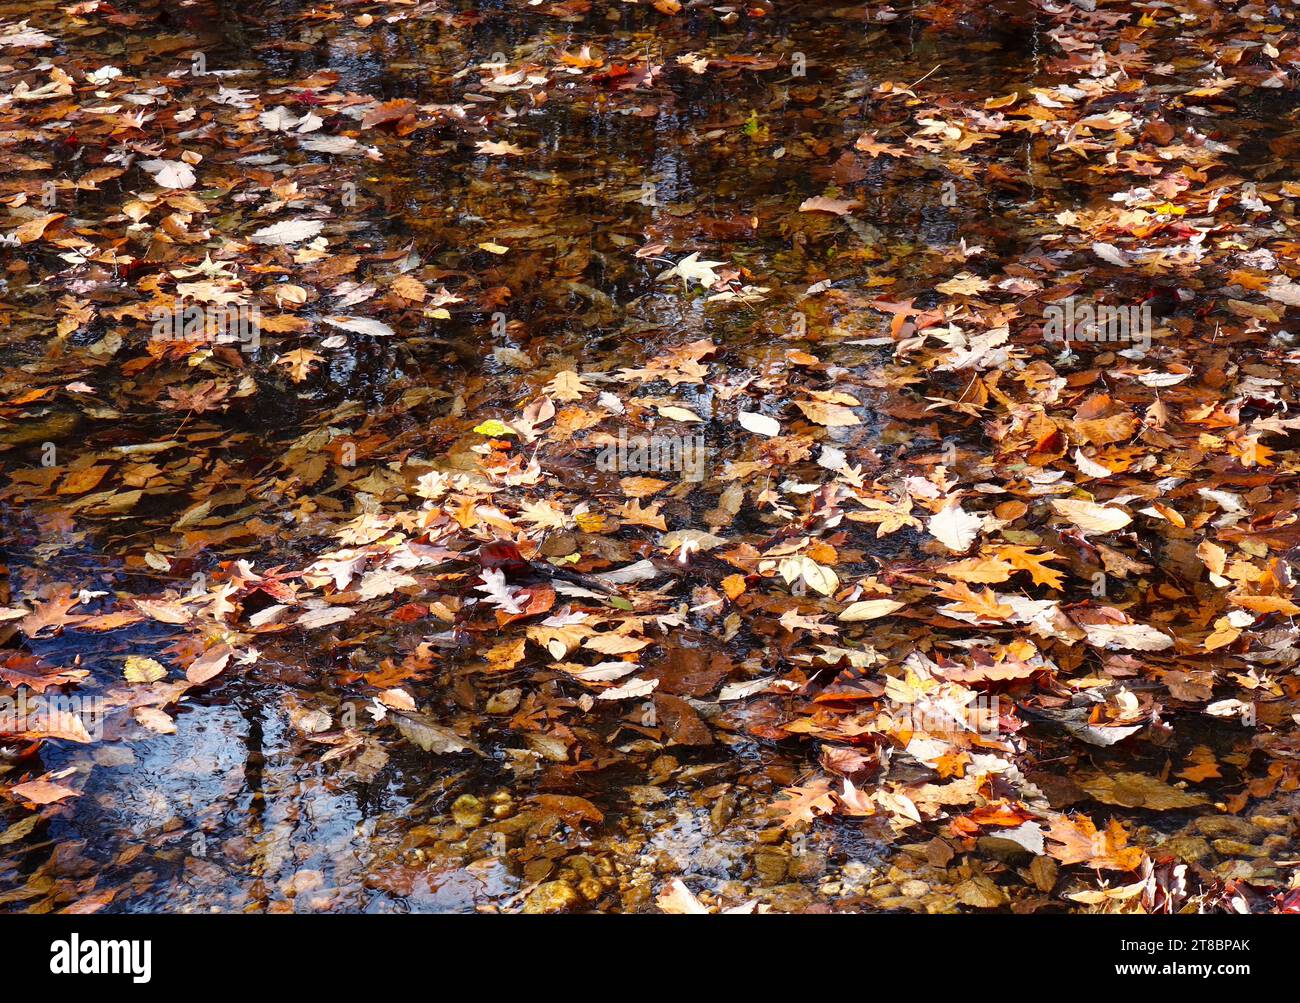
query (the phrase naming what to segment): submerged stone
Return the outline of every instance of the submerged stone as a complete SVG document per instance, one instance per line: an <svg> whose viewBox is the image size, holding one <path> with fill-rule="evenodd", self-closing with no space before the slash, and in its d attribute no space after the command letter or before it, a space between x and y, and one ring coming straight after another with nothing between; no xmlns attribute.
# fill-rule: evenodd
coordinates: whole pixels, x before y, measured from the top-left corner
<svg viewBox="0 0 1300 1003"><path fill-rule="evenodd" d="M565 881L548 881L540 885L527 896L523 909L524 914L549 914L569 912L580 907L583 903L583 899L579 892Z"/></svg>

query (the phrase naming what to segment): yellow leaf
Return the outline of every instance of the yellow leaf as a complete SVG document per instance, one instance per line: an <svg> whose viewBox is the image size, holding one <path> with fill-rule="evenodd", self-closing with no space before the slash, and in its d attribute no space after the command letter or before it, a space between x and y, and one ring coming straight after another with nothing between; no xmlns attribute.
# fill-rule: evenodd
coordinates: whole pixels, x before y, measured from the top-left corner
<svg viewBox="0 0 1300 1003"><path fill-rule="evenodd" d="M166 677L168 673L166 668L154 659L140 656L133 655L127 657L124 672L124 676L127 681L133 683L151 683Z"/></svg>
<svg viewBox="0 0 1300 1003"><path fill-rule="evenodd" d="M491 437L501 437L517 435L517 433L498 419L489 419L476 426L473 430L476 433Z"/></svg>

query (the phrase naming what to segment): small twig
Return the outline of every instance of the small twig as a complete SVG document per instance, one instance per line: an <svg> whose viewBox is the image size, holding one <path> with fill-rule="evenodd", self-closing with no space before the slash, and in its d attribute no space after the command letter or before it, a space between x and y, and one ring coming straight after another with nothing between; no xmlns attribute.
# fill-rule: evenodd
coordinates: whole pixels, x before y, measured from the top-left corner
<svg viewBox="0 0 1300 1003"><path fill-rule="evenodd" d="M940 68L945 64L939 63L928 72L916 81L908 86L906 90L911 90L935 73Z"/></svg>

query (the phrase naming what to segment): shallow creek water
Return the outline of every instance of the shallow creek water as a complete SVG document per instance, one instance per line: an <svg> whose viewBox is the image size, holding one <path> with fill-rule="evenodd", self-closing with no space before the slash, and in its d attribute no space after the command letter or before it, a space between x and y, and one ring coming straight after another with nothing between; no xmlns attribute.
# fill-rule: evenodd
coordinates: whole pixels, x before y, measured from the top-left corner
<svg viewBox="0 0 1300 1003"><path fill-rule="evenodd" d="M521 171L471 150L443 129L368 137L384 154L356 171L358 206L347 216L346 241L367 255L400 254L408 246L452 276L474 271L486 286L509 287L503 331L487 311L332 354L321 377L249 398L249 407L188 420L214 434L195 468L130 516L54 532L35 507L4 511L11 602L52 580L93 589L146 591L167 577L138 560L140 536L172 523L190 503L184 485L225 463L232 470L262 469L310 430L371 413L371 433L420 449L428 422L468 402L518 403L520 373L502 362L502 349L589 371L641 365L665 346L711 337L737 367L761 373L791 348L818 346L863 398L869 419L852 441L869 441L882 466L908 448L916 430L880 411L883 317L855 307L878 290L927 306L935 252L967 241L1003 258L1031 245L1053 214L1092 201L1086 168L1073 178L1046 164L1031 138L999 144L995 170L963 179L956 205L942 204L939 176L886 156L851 178L860 205L852 230L822 218L796 231L771 220L824 190L834 174L828 152L885 123L870 91L884 79L982 99L1049 82L1038 24L1025 7L1008 3L999 16L941 31L907 15L874 22L859 8L793 2L728 25L705 9L647 31L642 13L612 2L563 19L519 3L439 3L442 17L359 27L350 8L287 1L225 4L221 21L179 10L166 18L168 30L197 37L211 66L249 71L230 84L258 90L326 71L339 76L331 89L446 106L491 99L510 111L510 140L535 152ZM792 837L765 813L778 792L809 774L809 750L732 731L709 748L669 748L587 772L523 771L488 737L489 756L431 757L390 732L379 740L387 756L327 767L293 722L305 704L341 708L360 673L373 672L420 627L394 623L334 649L268 640L258 662L189 697L174 718L177 732L89 750L50 742L39 752L45 770L95 763L83 794L0 853L0 910L61 908L93 874L116 889L109 911L516 911L543 882L562 882L574 900L533 906L612 911L647 911L670 875L698 879L730 900L754 899L778 909L959 908L922 835L901 851L875 820L829 822ZM539 104L527 89L486 94L471 67L499 58L518 66L587 46L609 58L649 51L658 63L689 53L745 57L629 101L557 80ZM771 295L723 312L657 284L631 252L649 237L710 243ZM124 389L101 416L51 409L36 433L10 428L5 462L33 463L37 443L104 448L174 435L181 418L145 406ZM162 623L98 635L73 632L31 644L40 657L115 679L127 654L157 650L172 634ZM1274 858L1291 853L1288 801L1280 797L1263 824L1129 813L1152 839L1236 840L1245 862L1271 833ZM246 557L261 567L295 562L317 542L274 531L289 504L270 492L252 499L269 532L220 546L209 559ZM468 651L413 687L424 704L463 707L483 682ZM1228 759L1248 744L1239 733L1210 726L1179 733L1180 748L1207 743ZM80 43L121 64L140 36L110 25ZM7 368L38 363L19 316L2 350ZM881 557L904 556L915 542L905 532L876 542ZM542 252L492 261L484 241ZM1264 163L1267 138L1252 126L1241 147ZM725 650L702 622L687 633L692 644ZM273 158L256 168L287 179L302 166ZM802 302L803 291L821 282L844 295ZM806 311L807 336L788 332L794 308ZM585 798L602 816L588 819L564 797ZM708 432L723 457L732 446L726 430ZM1137 769L1096 749L1097 765ZM23 815L0 807L0 833ZM178 582L213 565L172 568ZM806 77L789 73L793 53L806 61ZM1054 738L1043 734L1041 761L1051 763ZM562 474L580 485L589 474L576 466ZM27 8L0 2L6 19Z"/></svg>

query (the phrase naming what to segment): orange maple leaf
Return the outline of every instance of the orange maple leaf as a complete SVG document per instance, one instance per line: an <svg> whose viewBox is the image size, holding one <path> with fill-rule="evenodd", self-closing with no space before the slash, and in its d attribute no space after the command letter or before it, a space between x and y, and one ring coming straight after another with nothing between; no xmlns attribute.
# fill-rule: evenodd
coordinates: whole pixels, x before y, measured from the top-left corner
<svg viewBox="0 0 1300 1003"><path fill-rule="evenodd" d="M980 592L975 592L964 582L957 582L938 591L938 595L955 601L955 611L970 612L982 617L998 620L1002 620L1014 613L1012 607L1001 604L995 591L989 587Z"/></svg>
<svg viewBox="0 0 1300 1003"><path fill-rule="evenodd" d="M1047 837L1051 842L1046 847L1049 854L1065 864L1082 863L1101 869L1131 871L1140 866L1145 855L1141 848L1128 846L1128 834L1118 820L1112 819L1105 830L1099 830L1085 814L1071 818L1061 814L1052 819Z"/></svg>
<svg viewBox="0 0 1300 1003"><path fill-rule="evenodd" d="M1030 573L1035 585L1045 585L1053 589L1061 590L1064 579L1063 573L1055 569L1043 566L1048 562L1061 559L1059 555L1053 551L1035 555L1028 547L1018 546L1000 546L996 552L998 558L1012 564L1016 570Z"/></svg>
<svg viewBox="0 0 1300 1003"><path fill-rule="evenodd" d="M801 822L811 822L815 816L832 814L836 804L827 780L819 780L805 786L786 788L782 791L789 799L775 805L783 814L781 821L783 827L789 828Z"/></svg>

